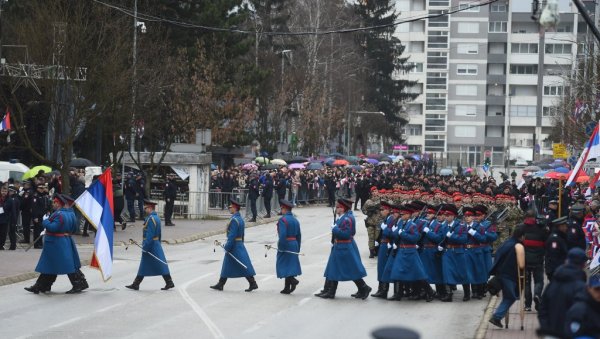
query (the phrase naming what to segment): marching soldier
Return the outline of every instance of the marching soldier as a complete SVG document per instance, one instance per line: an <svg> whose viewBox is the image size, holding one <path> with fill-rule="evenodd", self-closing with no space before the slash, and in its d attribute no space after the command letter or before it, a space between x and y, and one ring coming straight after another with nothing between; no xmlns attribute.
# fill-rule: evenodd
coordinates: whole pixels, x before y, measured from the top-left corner
<svg viewBox="0 0 600 339"><path fill-rule="evenodd" d="M445 295L446 291L443 284L444 284L442 268L442 259L438 251L438 246L443 240L447 232L444 214L441 206L437 208L430 205L428 208L427 216L430 221L423 229L423 249L420 254L428 279L428 284L435 284L437 296L442 299Z"/></svg>
<svg viewBox="0 0 600 339"><path fill-rule="evenodd" d="M482 246L483 253L484 259L484 272L486 272L486 278L492 266L492 245L498 237L496 230L496 225L491 222L492 221L486 219L488 208L483 205L477 205L473 207L475 210L475 221L479 223L483 228L486 239ZM485 289L486 285L485 283L478 287L480 289L482 297L485 297Z"/></svg>
<svg viewBox="0 0 600 339"><path fill-rule="evenodd" d="M68 274L69 279L73 287L70 291L66 292L68 294L77 293L89 288L89 286L81 269L81 264L77 249L76 244L72 237L68 237L70 241L71 245L71 249L73 253L74 263L77 270L73 273ZM62 195L66 203L62 210L68 219L71 226L71 230L69 231L71 234L75 233L78 229L77 218L74 211L72 207L75 201L73 198L65 194Z"/></svg>
<svg viewBox="0 0 600 339"><path fill-rule="evenodd" d="M279 293L286 294L291 294L296 288L299 282L295 277L302 274L299 257L301 242L301 236L300 225L298 221L292 213L293 203L283 199L279 201L282 212L282 216L277 223L278 241L278 248L276 264L276 272L278 278L285 278L285 282L284 289Z"/></svg>
<svg viewBox="0 0 600 339"><path fill-rule="evenodd" d="M371 197L363 204L361 204L361 210L367 217L365 220L365 225L367 229L368 239L369 252L370 252L369 258L374 258L378 254L376 249L375 240L379 238L380 230L380 226L383 222L381 214L379 212L379 199L376 194L376 189L371 191Z"/></svg>
<svg viewBox="0 0 600 339"><path fill-rule="evenodd" d="M392 205L385 201L381 201L380 206L380 213L384 220L382 222L378 227L381 229L378 241L375 241L375 246L379 248L377 256L377 271L379 284L377 292L371 295L373 297L387 299L387 295L389 290L389 279L384 279L384 272L388 257L389 250L388 250L387 245L391 243L392 239L392 228L395 222L394 217L390 214L392 209ZM369 203L368 200L365 205Z"/></svg>
<svg viewBox="0 0 600 339"><path fill-rule="evenodd" d="M449 285L455 285L467 283L467 275L465 270L466 264L464 245L467 241L467 230L459 221L455 219L458 214L458 211L455 205L450 204L445 206L445 211L447 227L447 231L445 241L445 247L441 246L443 251L442 262L442 266L444 278L444 282L446 285L446 297L441 300L445 302L452 302L452 292Z"/></svg>
<svg viewBox="0 0 600 339"><path fill-rule="evenodd" d="M391 277L393 270L397 247L396 243L399 236L397 230L398 229L397 224L401 222L403 218L409 219L411 215L405 214L402 218L402 206L396 205L392 205L390 206L392 217L387 225L384 235L388 241L385 246L381 244L381 247L385 247L387 258L383 271L381 280L385 282L393 282L393 295L387 300L396 301L400 301L403 296L403 290L400 282L393 281Z"/></svg>
<svg viewBox="0 0 600 339"><path fill-rule="evenodd" d="M334 240L333 246L324 274L326 279L324 291L315 295L325 299L331 299L335 298L338 282L353 280L359 291L351 296L365 300L369 295L372 289L367 285L363 279L367 274L361 260L358 248L353 238L356 232L356 222L351 209L353 201L346 199L338 199L336 207L336 212L339 218L332 226L332 232Z"/></svg>
<svg viewBox="0 0 600 339"><path fill-rule="evenodd" d="M566 233L568 228L567 223L567 217L563 215L563 217L552 220L551 224L552 226L552 232L545 243L545 270L548 280L551 281L555 270L567 260L568 249L567 240L567 235Z"/></svg>
<svg viewBox="0 0 600 339"><path fill-rule="evenodd" d="M482 245L486 241L485 230L481 225L473 220L476 213L475 208L464 207L464 221L463 223L467 230L467 240L465 246L465 257L467 265L466 267L468 276L467 280L468 284L463 284L464 297L463 301L470 300L472 290L474 299L483 299L483 290L479 287L487 282L488 273L485 269L485 263Z"/></svg>
<svg viewBox="0 0 600 339"><path fill-rule="evenodd" d="M143 228L142 258L141 259L137 275L132 284L125 287L134 290L139 290L139 286L145 276L156 276L161 275L165 281L166 285L160 290L167 290L175 286L171 277L168 265L161 244L161 222L155 210L156 203L149 200L144 200L144 211L146 215Z"/></svg>
<svg viewBox="0 0 600 339"><path fill-rule="evenodd" d="M25 290L37 294L50 291L53 283L58 275L67 274L71 274L77 271L71 246L70 233L73 227L70 223L70 218L62 209L66 202L61 195L56 195L53 199L53 204L54 212L48 217L44 216L42 224L45 229L43 249L35 271L41 273L34 285L29 287L25 287ZM67 293L74 293L70 291Z"/></svg>
<svg viewBox="0 0 600 339"><path fill-rule="evenodd" d="M226 252L222 265L222 269L218 283L209 287L216 290L222 291L225 284L228 278L234 278L245 277L249 283L249 288L244 291L249 292L259 288L254 277L256 274L244 244L244 235L245 223L243 218L239 212L241 204L232 198L230 200L229 211L232 215L226 231L227 235L227 241L223 247Z"/></svg>

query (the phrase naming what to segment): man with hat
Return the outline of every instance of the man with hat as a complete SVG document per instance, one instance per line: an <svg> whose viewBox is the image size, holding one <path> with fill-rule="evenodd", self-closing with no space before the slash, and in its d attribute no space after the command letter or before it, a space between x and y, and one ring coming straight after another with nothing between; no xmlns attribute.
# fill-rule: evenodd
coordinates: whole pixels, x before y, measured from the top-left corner
<svg viewBox="0 0 600 339"><path fill-rule="evenodd" d="M129 217L129 222L135 222L136 216L135 210L136 192L136 183L132 172L129 172L125 180L124 185L124 195L126 200Z"/></svg>
<svg viewBox="0 0 600 339"><path fill-rule="evenodd" d="M465 269L466 265L465 250L464 248L467 241L468 234L465 226L455 219L458 214L458 210L455 205L447 204L444 209L446 217L447 228L446 237L443 243L437 249L443 251L442 260L442 264L444 279L446 285L446 298L440 299L445 302L452 302L452 292L449 285L468 284L468 277ZM464 298L468 296L465 293Z"/></svg>
<svg viewBox="0 0 600 339"><path fill-rule="evenodd" d="M167 176L167 181L165 184L164 192L163 193L165 201L164 214L165 226L176 226L172 222L171 217L172 219L174 203L177 196L177 188L178 190L177 184L175 180L175 174L169 173Z"/></svg>
<svg viewBox="0 0 600 339"><path fill-rule="evenodd" d="M217 284L210 286L210 288L220 291L222 291L225 284L228 278L236 278L245 277L249 283L249 288L244 291L250 292L258 288L257 284L254 277L256 274L244 244L245 221L239 212L241 207L241 203L230 197L229 211L232 215L226 230L227 237L227 241L223 247L226 252L223 262L220 278ZM240 262L246 266L242 266Z"/></svg>
<svg viewBox="0 0 600 339"><path fill-rule="evenodd" d="M566 333L568 338L598 338L600 331L600 273L594 273L588 278L587 287L583 292L578 295L576 301L566 314Z"/></svg>
<svg viewBox="0 0 600 339"><path fill-rule="evenodd" d="M135 177L135 192L138 204L139 214L139 219L145 221L144 212L145 208L146 210L145 203L146 199L145 198L146 193L145 188L145 180L141 171L138 171Z"/></svg>
<svg viewBox="0 0 600 339"><path fill-rule="evenodd" d="M70 232L72 231L72 227L70 216L66 215L63 209L67 201L59 194L56 194L53 199L53 204L54 212L48 217L43 217L43 227L45 228L44 241L44 246L37 265L35 271L41 273L34 285L29 287L25 287L25 290L37 294L50 291L52 285L58 275L69 274L76 272L75 260L71 246Z"/></svg>
<svg viewBox="0 0 600 339"><path fill-rule="evenodd" d="M464 297L463 301L469 301L471 296L471 290L473 293L473 297L477 299L482 299L484 290L481 287L487 282L488 274L483 253L483 245L486 241L485 230L480 224L473 220L477 212L474 208L464 206L463 211L464 220L463 224L467 231L467 241L465 245L465 253L467 277L468 284L463 284Z"/></svg>
<svg viewBox="0 0 600 339"><path fill-rule="evenodd" d="M535 210L528 210L522 224L518 225L523 230L525 238L523 244L525 248L526 266L525 277L526 277L524 289L525 299L525 311L531 311L532 297L531 285L533 280L534 285L533 298L536 310L539 308L539 303L544 284L543 267L545 247L545 243L549 235L545 222L539 223Z"/></svg>
<svg viewBox="0 0 600 339"><path fill-rule="evenodd" d="M391 204L390 209L392 217L387 225L385 232L385 236L388 240L387 243L380 245L385 249L387 258L383 267L383 272L380 280L387 283L393 282L393 295L387 300L394 300L399 301L402 299L404 292L400 283L401 282L393 281L391 277L393 270L397 247L396 243L398 238L398 228L397 224L402 222L402 218L406 220L410 219L410 212L402 213L403 206L399 205ZM379 252L382 252L381 248ZM378 254L382 256L382 253Z"/></svg>
<svg viewBox="0 0 600 339"><path fill-rule="evenodd" d="M286 294L291 294L296 288L299 282L295 277L302 274L299 258L300 247L301 245L301 232L299 222L292 213L293 204L286 200L281 199L279 202L282 212L282 216L277 223L278 242L277 246L278 248L276 264L276 269L277 277L285 279L284 289L279 293Z"/></svg>
<svg viewBox="0 0 600 339"><path fill-rule="evenodd" d="M475 215L474 220L478 223L483 227L485 236L485 241L482 245L482 248L484 260L484 272L488 273L492 266L493 261L492 256L492 244L497 240L498 236L496 229L496 220L488 220L486 216L488 212L488 208L484 205L477 205L472 208L475 210ZM485 289L486 283L484 283L478 287L481 292L481 296L485 298Z"/></svg>
<svg viewBox="0 0 600 339"><path fill-rule="evenodd" d="M380 231L380 226L383 221L379 210L380 208L380 199L377 194L372 194L371 196L365 203L361 204L361 210L367 217L365 220L365 225L367 230L369 251L370 253L369 258L373 258L377 255L377 251L376 247L375 242L379 237Z"/></svg>
<svg viewBox="0 0 600 339"><path fill-rule="evenodd" d="M22 225L23 239L18 242L20 243L29 244L31 236L31 212L33 199L33 195L34 191L32 188L32 184L30 180L23 181L23 190L21 194L21 221Z"/></svg>
<svg viewBox="0 0 600 339"><path fill-rule="evenodd" d="M4 215L7 219L8 223L7 228L10 245L9 250L16 250L17 240L16 230L20 208L20 201L17 193L17 189L12 183L8 187L8 193L4 201L3 207ZM0 237L0 248L4 248L4 244L6 240L6 233L1 232Z"/></svg>
<svg viewBox="0 0 600 339"><path fill-rule="evenodd" d="M577 248L573 248L568 253L567 258L567 262L557 268L554 274L554 278L549 284L542 294L540 306L538 312L538 319L540 323L540 329L537 333L563 338L568 337L564 330L564 321L566 313L573 304L577 295L585 290L586 279L586 275L584 270L587 259L585 252L581 249Z"/></svg>
<svg viewBox="0 0 600 339"><path fill-rule="evenodd" d="M132 284L125 287L134 290L139 290L140 282L147 276L156 276L161 275L165 281L166 285L160 290L167 290L175 286L171 277L169 269L165 255L161 245L161 222L155 210L156 203L146 199L144 205L146 216L143 227L142 257L140 263L137 275Z"/></svg>
<svg viewBox="0 0 600 339"><path fill-rule="evenodd" d="M444 286L442 267L442 259L438 251L438 245L444 240L447 231L443 209L443 204L438 207L430 205L428 206L427 215L428 223L423 229L422 244L423 248L420 254L428 279L428 284L434 284L436 288L436 293L438 298L444 298L446 293Z"/></svg>
<svg viewBox="0 0 600 339"><path fill-rule="evenodd" d="M44 218L51 210L52 204L48 196L48 183L41 184L41 183L36 186L36 190L33 195L32 200L32 210L31 215L33 223L33 230L34 248L39 249L43 248L43 241L40 236L40 235L43 230L42 222Z"/></svg>
<svg viewBox="0 0 600 339"><path fill-rule="evenodd" d="M548 202L548 206L546 210L546 217L548 221L548 225L549 227L552 220L554 220L558 218L558 202L556 199L552 199Z"/></svg>
<svg viewBox="0 0 600 339"><path fill-rule="evenodd" d="M567 237L567 242L569 249L576 247L586 250L585 232L583 230L583 226L584 212L585 206L579 203L575 203L571 208L570 216L568 224Z"/></svg>
<svg viewBox="0 0 600 339"><path fill-rule="evenodd" d="M69 237L73 254L74 262L76 268L76 272L68 274L69 279L73 287L70 291L66 292L68 294L77 293L89 288L89 286L82 271L80 270L81 264L76 244L72 237ZM65 223L70 225L70 233L73 234L78 231L77 217L73 208L75 201L71 196L65 194L61 194L66 203L62 209L66 219Z"/></svg>
<svg viewBox="0 0 600 339"><path fill-rule="evenodd" d="M389 257L389 251L387 245L393 242L392 229L396 221L395 217L391 213L394 211L400 212L395 206L386 201L382 200L380 204L379 212L383 220L378 227L380 230L378 239L375 241L374 245L378 248L377 259L377 272L379 284L377 292L371 295L373 297L386 299L389 289L389 284L391 281L388 274L387 278L384 277L385 268Z"/></svg>
<svg viewBox="0 0 600 339"><path fill-rule="evenodd" d="M354 281L359 291L351 296L364 300L367 298L372 289L367 285L363 279L367 274L361 260L358 248L353 238L356 232L356 223L352 211L352 207L353 201L348 199L338 199L336 207L336 212L339 217L336 222L332 225L333 245L324 274L326 279L324 292L315 295L325 299L334 299L339 281Z"/></svg>
<svg viewBox="0 0 600 339"><path fill-rule="evenodd" d="M566 216L555 219L551 222L552 232L545 243L545 255L544 259L545 263L545 272L548 280L551 281L553 278L554 271L565 262L568 253L567 236L566 232L568 228L567 224L568 220Z"/></svg>

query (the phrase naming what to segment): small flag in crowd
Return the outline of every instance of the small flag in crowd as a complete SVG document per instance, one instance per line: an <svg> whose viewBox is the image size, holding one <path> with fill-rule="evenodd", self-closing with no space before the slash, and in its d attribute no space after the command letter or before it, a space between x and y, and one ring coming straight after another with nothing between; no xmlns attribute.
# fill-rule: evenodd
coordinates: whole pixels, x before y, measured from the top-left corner
<svg viewBox="0 0 600 339"><path fill-rule="evenodd" d="M105 282L112 277L114 213L112 181L111 169L109 167L76 201L76 206L81 211L84 216L96 230L96 237L94 243L94 250L90 266L99 269Z"/></svg>
<svg viewBox="0 0 600 339"><path fill-rule="evenodd" d="M10 112L10 111L7 107L6 113L0 124L0 130L3 131L11 131Z"/></svg>

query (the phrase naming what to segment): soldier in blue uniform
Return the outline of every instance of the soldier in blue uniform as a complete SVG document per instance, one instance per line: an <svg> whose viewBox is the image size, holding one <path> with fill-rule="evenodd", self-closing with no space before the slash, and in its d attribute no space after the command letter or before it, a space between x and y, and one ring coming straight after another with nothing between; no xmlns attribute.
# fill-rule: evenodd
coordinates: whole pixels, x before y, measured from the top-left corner
<svg viewBox="0 0 600 339"><path fill-rule="evenodd" d="M473 293L473 297L477 299L482 299L483 291L478 287L487 282L488 274L485 266L485 262L483 252L483 244L486 240L485 231L483 226L473 220L476 213L476 209L469 207L464 207L464 220L463 224L467 230L467 241L465 245L465 257L467 265L466 269L468 277L467 280L468 283L463 284L464 297L462 301L468 301L471 297L471 290Z"/></svg>
<svg viewBox="0 0 600 339"><path fill-rule="evenodd" d="M89 286L81 269L81 264L76 245L75 241L70 236L69 238L71 245L71 249L73 253L74 262L76 269L75 273L68 274L69 279L73 287L70 291L66 292L68 294L77 293L89 288ZM67 195L63 194L62 196L66 202L65 206L61 209L68 218L71 226L71 230L69 231L71 234L76 233L78 229L77 218L73 209L73 205L76 200Z"/></svg>
<svg viewBox="0 0 600 339"><path fill-rule="evenodd" d="M25 287L25 290L36 294L50 291L52 285L58 275L75 273L76 269L74 262L73 252L71 246L70 233L73 227L69 223L69 218L62 209L65 204L64 198L57 194L53 199L53 204L54 212L47 218L43 220L42 225L45 230L43 249L35 271L41 273L34 285L29 287Z"/></svg>
<svg viewBox="0 0 600 339"><path fill-rule="evenodd" d="M482 248L486 275L490 275L488 274L492 266L492 247L493 243L497 240L498 236L496 230L496 225L492 223L492 221L485 219L488 212L488 208L483 205L477 205L473 207L475 210L475 220L483 227L485 236L486 238ZM483 285L478 286L479 291L482 298L485 297L485 289L486 283L481 284Z"/></svg>
<svg viewBox="0 0 600 339"><path fill-rule="evenodd" d="M391 236L392 232L391 230L395 221L394 217L391 213L392 209L392 205L385 201L380 201L380 213L383 218L383 221L379 227L381 228L381 232L379 232L379 238L375 241L375 245L378 249L377 258L377 271L379 284L377 292L370 296L374 297L386 299L388 294L390 280L384 278L384 272L387 261L388 261L389 253L387 246L392 241Z"/></svg>
<svg viewBox="0 0 600 339"><path fill-rule="evenodd" d="M175 286L171 277L168 265L161 244L161 222L155 210L156 203L148 200L144 200L144 211L147 215L145 219L143 229L142 256L137 275L132 284L125 287L135 290L139 290L139 286L145 276L156 276L161 275L165 281L166 285L160 290L167 290ZM153 257L149 253L159 258L162 262Z"/></svg>
<svg viewBox="0 0 600 339"><path fill-rule="evenodd" d="M454 218L458 215L458 211L455 205L449 204L445 206L445 211L447 226L447 232L443 245L442 266L444 278L444 282L446 285L446 297L441 300L445 302L452 302L452 292L449 285L467 284L467 275L465 269L466 265L465 252L464 246L467 241L467 228Z"/></svg>
<svg viewBox="0 0 600 339"><path fill-rule="evenodd" d="M356 222L351 209L353 201L346 199L338 199L336 207L336 213L340 216L336 223L332 225L332 232L334 240L333 246L324 274L326 279L324 292L315 295L325 299L334 299L339 281L354 281L359 291L351 296L365 300L369 295L372 289L367 285L363 279L367 274L361 260L358 248L353 238L356 232Z"/></svg>
<svg viewBox="0 0 600 339"><path fill-rule="evenodd" d="M257 284L254 277L256 274L244 244L244 235L245 223L243 218L239 212L241 204L232 198L230 200L229 211L232 215L226 231L227 237L227 241L224 246L224 250L227 252L224 257L220 278L217 284L209 287L216 290L222 291L225 284L228 278L236 278L245 277L249 283L249 288L244 291L250 292L258 288ZM246 267L245 269L236 259L243 263Z"/></svg>
<svg viewBox="0 0 600 339"><path fill-rule="evenodd" d="M402 216L402 206L396 205L391 205L391 210L392 218L385 232L388 241L385 246L387 251L387 260L384 267L381 280L388 282L393 282L393 295L387 300L401 300L403 295L403 290L401 290L401 285L398 281L393 281L391 277L393 271L394 261L396 254L397 245L396 244L399 236L397 231L398 227L397 224L401 222L403 218L408 220L410 218L410 214L406 211L404 212L404 216Z"/></svg>
<svg viewBox="0 0 600 339"><path fill-rule="evenodd" d="M278 278L285 278L284 289L279 293L286 294L291 294L296 288L299 282L295 277L302 274L299 258L299 254L289 253L292 252L299 253L301 244L301 236L300 225L298 221L292 213L293 204L287 200L281 199L279 202L281 207L282 215L277 224L278 242L278 249L276 263L276 272Z"/></svg>
<svg viewBox="0 0 600 339"><path fill-rule="evenodd" d="M443 240L447 232L444 213L443 212L443 206L436 207L434 206L429 206L427 216L431 219L428 225L423 228L423 235L424 233L422 244L423 248L420 254L428 279L428 284L435 284L437 297L441 298L445 297L446 291L443 284L444 284L442 269L442 260L437 247Z"/></svg>

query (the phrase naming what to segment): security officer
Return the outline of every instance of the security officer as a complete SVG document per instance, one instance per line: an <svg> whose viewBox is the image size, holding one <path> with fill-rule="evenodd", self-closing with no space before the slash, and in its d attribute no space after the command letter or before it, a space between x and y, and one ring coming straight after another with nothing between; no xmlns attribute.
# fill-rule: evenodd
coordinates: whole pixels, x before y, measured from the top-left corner
<svg viewBox="0 0 600 339"><path fill-rule="evenodd" d="M378 247L377 262L377 272L379 284L377 292L371 295L373 297L387 299L390 279L384 279L384 271L389 255L389 251L387 247L387 244L391 243L392 232L392 228L395 222L394 216L391 213L393 205L385 201L381 201L379 210L380 216L384 219L378 227L380 230L379 237L375 242L375 247ZM369 199L362 208L364 209L367 204L369 204Z"/></svg>
<svg viewBox="0 0 600 339"><path fill-rule="evenodd" d="M62 209L66 202L61 195L56 195L53 199L53 204L54 212L48 217L43 216L43 226L45 229L44 242L44 246L37 265L35 271L41 273L34 285L29 287L25 287L25 290L37 294L50 291L52 285L55 280L57 275L66 274L71 274L77 271L71 246L70 233L72 230L72 224L70 224L70 216L66 215Z"/></svg>
<svg viewBox="0 0 600 339"><path fill-rule="evenodd" d="M265 173L263 185L262 196L263 196L265 209L267 213L265 217L270 219L271 215L271 201L273 196L274 182L271 173L267 172L268 173Z"/></svg>
<svg viewBox="0 0 600 339"><path fill-rule="evenodd" d="M600 274L597 273L590 276L588 279L586 291L582 292L581 297L577 299L566 315L565 325L567 337L572 338L597 338L600 331Z"/></svg>
<svg viewBox="0 0 600 339"><path fill-rule="evenodd" d="M447 204L445 210L447 229L446 238L443 243L438 249L443 251L442 260L442 266L444 278L444 282L446 285L446 297L441 300L445 302L452 302L452 292L449 285L468 284L468 277L465 269L466 265L465 250L464 248L468 238L467 228L457 220L455 219L458 214L458 210L455 205ZM468 297L465 293L463 300Z"/></svg>
<svg viewBox="0 0 600 339"><path fill-rule="evenodd" d="M144 214L145 206L145 181L142 172L138 172L135 177L135 190L136 198L138 203L139 215L139 219L141 220L145 220Z"/></svg>
<svg viewBox="0 0 600 339"><path fill-rule="evenodd" d="M559 217L558 214L558 201L555 199L553 199L548 202L548 207L546 211L546 217L548 221L548 226L551 226L551 222Z"/></svg>
<svg viewBox="0 0 600 339"><path fill-rule="evenodd" d="M335 298L338 282L352 280L356 285L359 291L351 296L364 300L367 298L372 289L367 285L363 279L367 274L361 260L358 248L353 238L356 233L356 222L352 210L353 201L348 199L337 199L336 212L339 217L336 222L332 225L332 232L334 240L333 247L328 260L324 275L326 279L325 284L325 288L323 292L316 294L316 296L326 299L331 299Z"/></svg>
<svg viewBox="0 0 600 339"><path fill-rule="evenodd" d="M284 289L279 293L286 294L291 294L296 288L299 282L295 277L302 274L299 257L301 242L301 236L300 225L297 219L292 213L293 204L286 200L280 200L279 202L282 211L282 215L277 224L278 242L277 246L278 248L276 264L276 272L278 278L285 278Z"/></svg>
<svg viewBox="0 0 600 339"><path fill-rule="evenodd" d="M552 228L552 232L545 243L545 270L547 278L550 282L553 278L554 271L565 262L569 248L567 242L567 228L568 218L565 216L555 219L551 222Z"/></svg>
<svg viewBox="0 0 600 339"><path fill-rule="evenodd" d="M250 179L247 184L248 194L248 198L252 215L252 219L249 220L249 222L256 222L257 214L256 201L259 196L259 182L257 177L255 173L250 175Z"/></svg>
<svg viewBox="0 0 600 339"><path fill-rule="evenodd" d="M382 215L379 210L380 209L379 200L380 200L377 192L375 187L375 190L371 190L371 196L365 203L361 204L361 210L367 217L365 220L365 225L367 229L368 239L368 245L370 254L368 258L373 258L378 255L376 248L375 241L379 238L380 228L383 221L382 219Z"/></svg>
<svg viewBox="0 0 600 339"><path fill-rule="evenodd" d="M577 203L571 207L571 211L569 220L568 224L567 237L567 242L569 249L576 247L586 250L585 234L583 230L584 206L578 203Z"/></svg>
<svg viewBox="0 0 600 339"><path fill-rule="evenodd" d="M241 205L242 204L232 198L230 200L229 211L232 215L226 230L227 237L227 241L223 247L226 252L223 262L220 277L218 283L209 287L216 290L222 291L225 284L228 278L234 278L245 277L249 283L249 288L244 291L249 292L259 288L254 277L256 274L251 262L247 251L244 245L245 222L239 212Z"/></svg>
<svg viewBox="0 0 600 339"><path fill-rule="evenodd" d="M70 241L76 272L68 274L69 279L73 287L70 291L66 292L68 294L78 293L90 287L89 286L85 277L85 276L81 270L81 264L77 249L76 244L72 237L68 237ZM71 227L70 233L73 234L78 230L77 217L72 207L75 201L71 196L64 194L61 195L65 201L65 206L61 210L64 214L68 223Z"/></svg>
<svg viewBox="0 0 600 339"><path fill-rule="evenodd" d="M128 210L129 216L129 222L135 222L136 216L135 210L136 190L135 180L133 176L133 173L129 172L125 181L125 185L124 192Z"/></svg>
<svg viewBox="0 0 600 339"><path fill-rule="evenodd" d="M479 287L487 282L488 272L486 271L485 260L482 247L486 240L485 231L483 226L473 220L476 214L476 210L470 207L464 207L464 221L463 223L467 230L468 234L465 246L465 257L467 264L468 284L463 284L464 297L462 301L469 301L472 289L474 299L483 299L483 290Z"/></svg>
<svg viewBox="0 0 600 339"><path fill-rule="evenodd" d="M43 229L42 222L44 216L48 214L51 208L51 203L48 196L47 191L48 186L45 182L45 184L38 184L32 198L32 210L31 215L33 223L33 236L34 242L37 238L37 240L34 244L34 248L39 249L43 248L43 240L39 237Z"/></svg>
<svg viewBox="0 0 600 339"><path fill-rule="evenodd" d="M167 181L165 185L164 193L163 193L165 201L164 214L165 222L165 226L176 226L172 222L171 217L172 219L174 203L177 196L177 184L175 180L175 175L170 172L167 176Z"/></svg>
<svg viewBox="0 0 600 339"><path fill-rule="evenodd" d="M145 276L154 276L161 275L165 281L166 285L160 290L167 290L175 286L171 277L168 265L161 244L161 222L155 210L156 203L149 200L144 200L144 208L147 216L144 222L143 231L142 256L137 275L132 284L125 287L134 290L139 290L139 286Z"/></svg>

